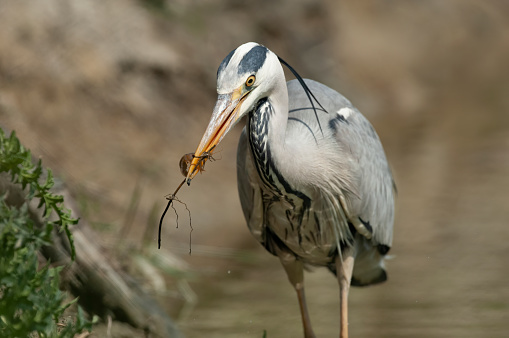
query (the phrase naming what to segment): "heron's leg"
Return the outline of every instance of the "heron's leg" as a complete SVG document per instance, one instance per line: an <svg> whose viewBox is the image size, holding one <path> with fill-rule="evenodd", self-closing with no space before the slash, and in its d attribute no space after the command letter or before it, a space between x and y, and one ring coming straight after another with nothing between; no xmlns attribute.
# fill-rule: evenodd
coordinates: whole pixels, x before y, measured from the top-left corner
<svg viewBox="0 0 509 338"><path fill-rule="evenodd" d="M301 261L297 260L295 256L291 254L285 253L280 253L279 257L284 268L287 274L288 278L290 282L293 286L297 293L300 309L304 331L305 338L315 338L314 332L313 332L309 315L307 308L304 290L303 275L303 265Z"/></svg>
<svg viewBox="0 0 509 338"><path fill-rule="evenodd" d="M335 262L336 266L337 274L340 290L340 338L348 338L348 295L353 271L355 254L355 247L347 247L342 251L341 255L338 255Z"/></svg>

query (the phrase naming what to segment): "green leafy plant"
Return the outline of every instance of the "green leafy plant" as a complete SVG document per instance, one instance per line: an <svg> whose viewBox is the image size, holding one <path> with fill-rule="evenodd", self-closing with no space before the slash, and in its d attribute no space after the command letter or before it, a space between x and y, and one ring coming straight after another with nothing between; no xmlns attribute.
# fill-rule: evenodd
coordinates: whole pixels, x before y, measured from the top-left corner
<svg viewBox="0 0 509 338"><path fill-rule="evenodd" d="M50 170L44 171L40 160L34 165L30 152L21 145L14 132L7 138L0 128L0 172L8 173L12 183L21 185L23 189L27 189L27 199L21 207L14 207L6 204L6 195L0 196L0 337L69 337L86 330L91 330L92 323L86 319L82 310L78 307L76 318L64 326L57 323L67 308L77 300L64 304L66 294L59 289L59 273L62 267L38 266L38 252L43 246L51 245L53 228L65 232L70 243L71 251L71 259L75 259L75 250L72 236L69 227L79 221L71 217L71 212L63 207L63 197L52 193L50 190L54 184L53 176ZM39 201L38 207L43 209L44 225L36 226L29 216L28 203L34 198Z"/></svg>

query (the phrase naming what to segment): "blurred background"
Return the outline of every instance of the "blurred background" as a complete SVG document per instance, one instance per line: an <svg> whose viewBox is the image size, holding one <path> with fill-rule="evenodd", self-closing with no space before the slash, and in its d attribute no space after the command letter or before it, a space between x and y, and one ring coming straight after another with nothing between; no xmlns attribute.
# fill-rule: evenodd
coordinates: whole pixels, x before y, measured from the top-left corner
<svg viewBox="0 0 509 338"><path fill-rule="evenodd" d="M15 130L24 144L65 182L80 205L82 217L91 223L107 253L120 259L166 309L187 337L263 337L298 337L302 334L297 299L278 260L264 251L248 232L238 201L235 175L236 145L243 123L236 127L221 144L213 162L177 195L191 212L193 231L191 235L188 212L183 204L175 204L179 220L171 208L164 221L162 250L156 250L158 220L166 204L165 195L172 193L182 179L177 163L183 154L194 151L209 120L216 97L215 85L217 66L230 51L248 40L262 43L290 63L303 77L315 79L341 92L371 120L383 143L399 189L392 257L387 263L389 280L386 284L350 291L350 330L352 337L508 337L509 326L509 2L502 0L356 1L256 1L116 0L62 1L1 0L0 5L0 126L5 130ZM338 287L335 279L322 268L305 275L307 297L316 334L321 338L339 335Z"/></svg>

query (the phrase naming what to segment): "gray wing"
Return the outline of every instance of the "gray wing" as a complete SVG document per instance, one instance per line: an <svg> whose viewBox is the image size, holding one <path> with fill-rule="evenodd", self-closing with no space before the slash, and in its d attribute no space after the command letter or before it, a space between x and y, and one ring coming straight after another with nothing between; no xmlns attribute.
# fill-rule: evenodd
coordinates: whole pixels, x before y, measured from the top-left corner
<svg viewBox="0 0 509 338"><path fill-rule="evenodd" d="M381 143L374 129L367 119L345 98L340 94L326 86L311 80L305 80L308 87L328 113L320 111L318 115L322 131L314 131L315 137L327 146L332 142L336 148L335 156L341 157L342 163L348 163L348 168L343 168L339 165L331 167L331 175L335 174L345 176L344 170L350 171L350 179L342 179L343 184L342 191L338 193L338 199L343 199L340 204L348 219L362 235L378 248L381 253L385 254L392 244L394 213L394 184L391 172ZM312 111L310 103L301 86L297 81L288 81L288 88L290 100L290 119L309 121L309 126L316 119Z"/></svg>
<svg viewBox="0 0 509 338"><path fill-rule="evenodd" d="M253 178L257 175L256 169L253 162L250 157L249 143L246 131L246 127L244 127L240 137L237 152L237 179L239 196L243 212L248 226L251 232L260 243L263 243L263 205L260 187Z"/></svg>

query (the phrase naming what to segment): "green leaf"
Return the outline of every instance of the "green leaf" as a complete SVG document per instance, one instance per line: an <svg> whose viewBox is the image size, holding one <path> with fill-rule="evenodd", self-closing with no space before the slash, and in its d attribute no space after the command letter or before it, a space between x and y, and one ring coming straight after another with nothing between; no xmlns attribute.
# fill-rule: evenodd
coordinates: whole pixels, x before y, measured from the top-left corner
<svg viewBox="0 0 509 338"><path fill-rule="evenodd" d="M52 233L55 225L60 232L65 232L71 246L71 258L75 260L75 249L70 226L77 224L79 220L72 217L70 210L64 207L64 197L50 192L55 183L51 170L44 170L40 158L34 165L30 151L23 147L13 131L7 139L4 132L0 128L0 172L8 173L12 183L20 185L23 189L27 188L27 201L19 208L10 207L5 202L5 196L0 196L0 337L25 337L29 336L50 337L71 337L85 330L91 330L93 322L86 319L80 307L74 322L72 321L62 330L57 329L57 321L67 308L76 302L76 299L64 305L65 293L59 290L59 274L62 268L48 265L38 267L38 251L45 245L51 245ZM44 208L44 223L41 228L35 226L28 213L28 203L34 198L38 200L38 208ZM54 211L56 216L54 220L48 221Z"/></svg>

